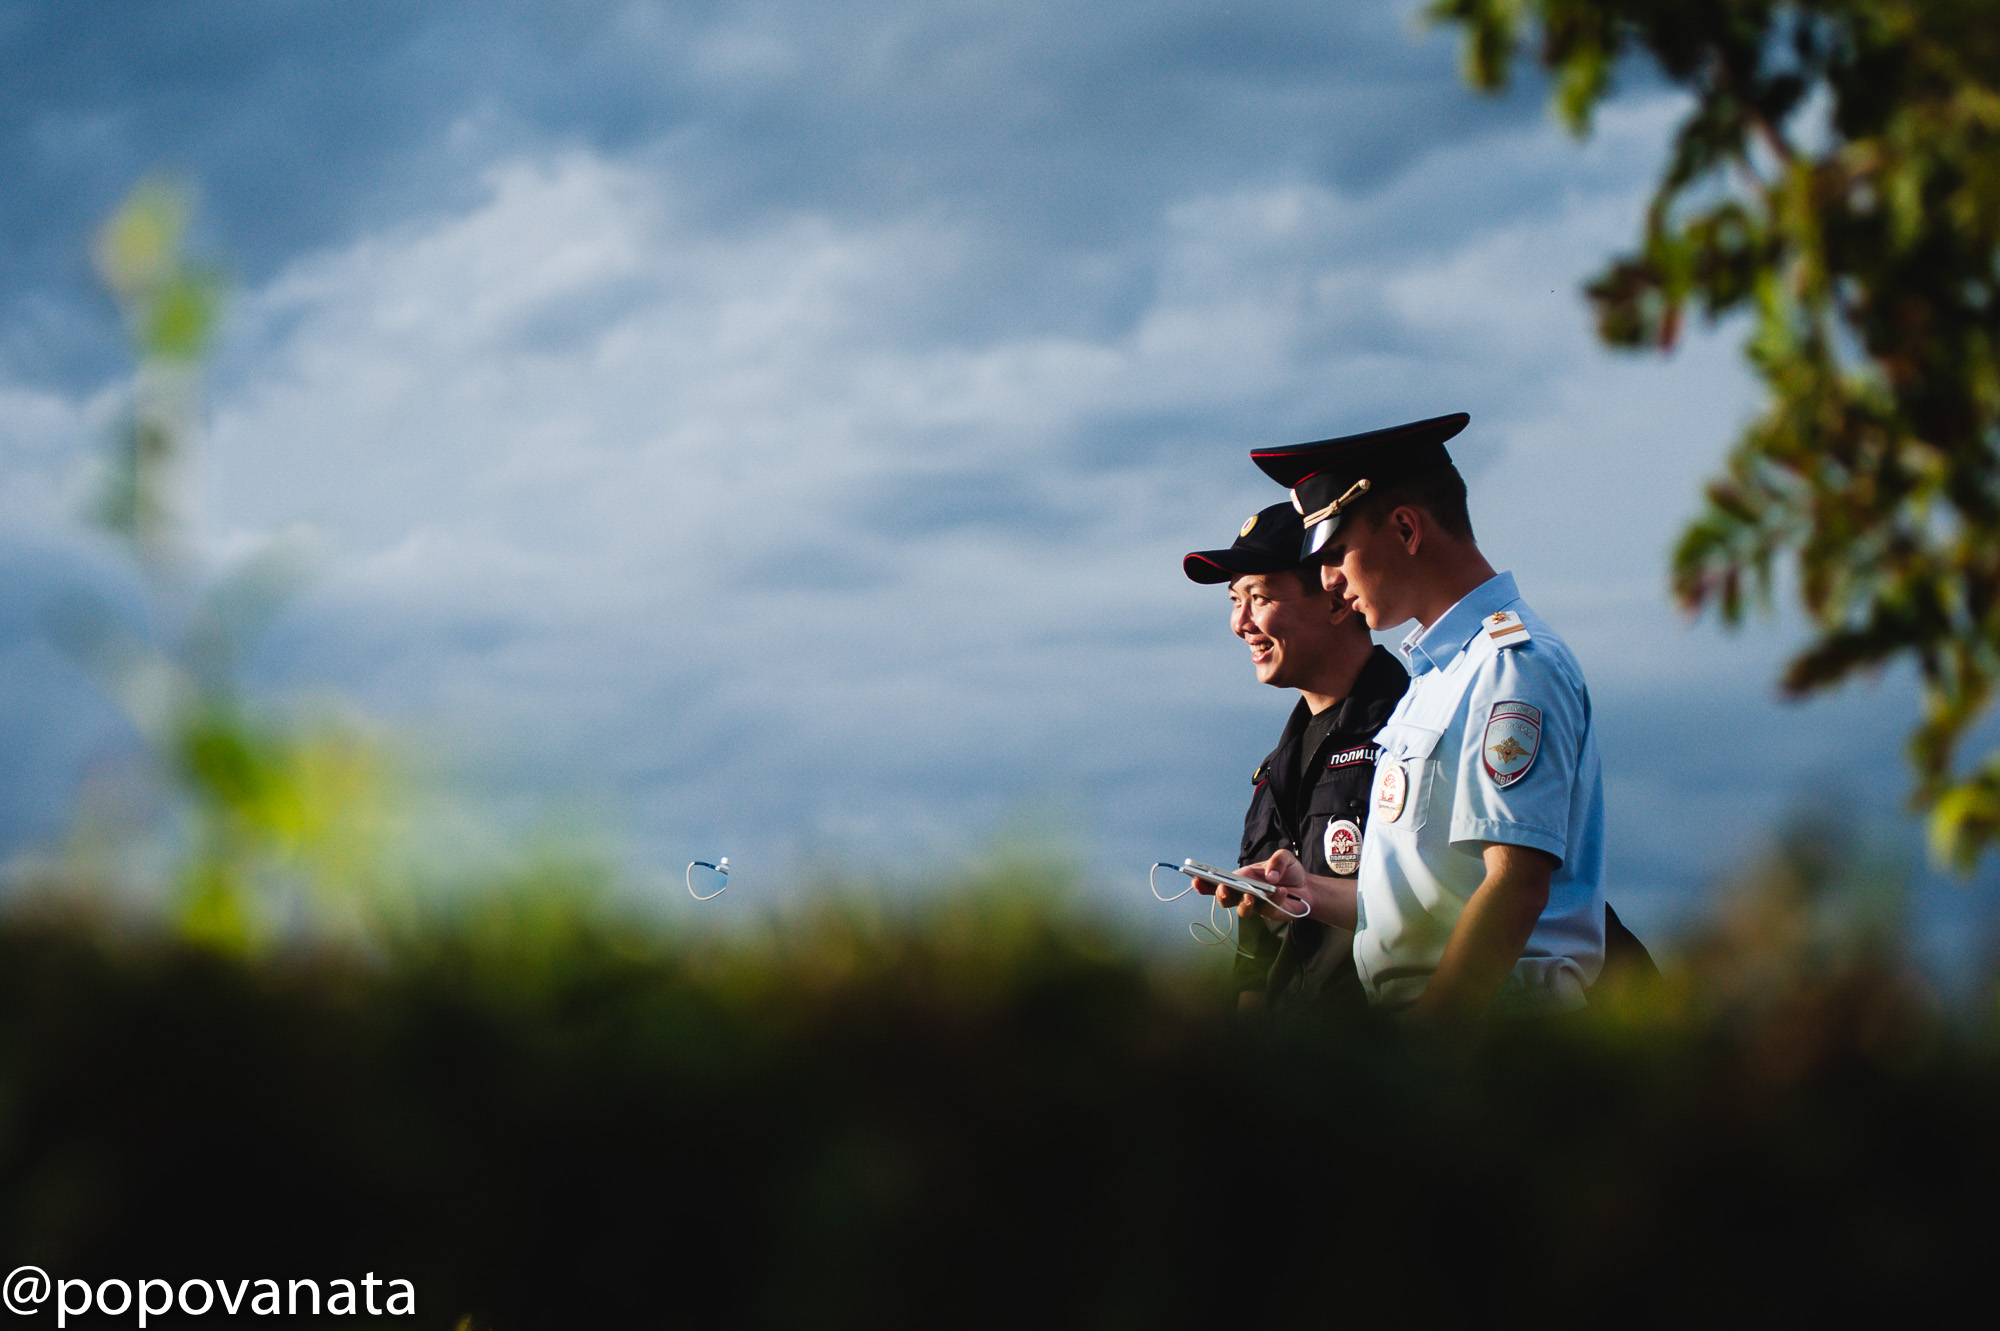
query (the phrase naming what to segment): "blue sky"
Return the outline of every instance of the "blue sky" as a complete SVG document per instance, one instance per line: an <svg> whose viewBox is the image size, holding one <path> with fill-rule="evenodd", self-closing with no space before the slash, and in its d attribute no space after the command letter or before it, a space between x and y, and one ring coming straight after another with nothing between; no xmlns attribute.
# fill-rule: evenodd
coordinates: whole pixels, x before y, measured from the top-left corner
<svg viewBox="0 0 2000 1331"><path fill-rule="evenodd" d="M1727 328L1662 359L1613 356L1594 345L1578 284L1630 237L1680 104L1634 77L1581 144L1554 127L1534 87L1496 101L1463 90L1451 36L1421 31L1406 4L969 3L347 4L0 6L0 595L1 859L57 836L80 775L131 736L41 634L48 603L70 585L116 583L112 561L76 521L79 478L103 437L125 370L116 318L88 274L86 236L142 173L166 167L200 184L203 242L234 274L199 477L205 543L218 566L299 522L318 533L323 571L256 660L272 692L332 690L446 748L510 816L582 805L620 838L642 878L728 852L747 891L783 892L803 865L949 863L1023 816L1066 829L1104 900L1136 903L1151 858L1230 854L1253 769L1289 705L1255 683L1218 591L1182 579L1180 553L1221 542L1275 494L1246 450L1464 409L1474 420L1458 446L1483 544L1573 645L1591 678L1606 763L1613 901L1662 935L1713 905L1712 889L1800 802L1829 803L1867 852L1913 858L1898 741L1914 702L1896 678L1801 708L1777 704L1771 682L1794 632L1772 623L1735 636L1678 619L1664 595L1666 549L1756 397ZM1928 884L1918 905L1948 951L1992 895Z"/></svg>

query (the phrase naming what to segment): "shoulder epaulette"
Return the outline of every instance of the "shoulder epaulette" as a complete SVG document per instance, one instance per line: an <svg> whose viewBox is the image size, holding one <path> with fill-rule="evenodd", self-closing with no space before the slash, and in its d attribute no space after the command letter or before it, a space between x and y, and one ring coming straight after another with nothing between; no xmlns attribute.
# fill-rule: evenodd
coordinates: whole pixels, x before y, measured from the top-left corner
<svg viewBox="0 0 2000 1331"><path fill-rule="evenodd" d="M1522 622L1518 614L1510 611L1499 611L1486 618L1483 626L1487 636L1502 646L1517 646L1531 641L1531 634Z"/></svg>
<svg viewBox="0 0 2000 1331"><path fill-rule="evenodd" d="M1269 764L1268 761L1262 763L1254 770L1251 778L1253 786L1261 784L1265 778Z"/></svg>

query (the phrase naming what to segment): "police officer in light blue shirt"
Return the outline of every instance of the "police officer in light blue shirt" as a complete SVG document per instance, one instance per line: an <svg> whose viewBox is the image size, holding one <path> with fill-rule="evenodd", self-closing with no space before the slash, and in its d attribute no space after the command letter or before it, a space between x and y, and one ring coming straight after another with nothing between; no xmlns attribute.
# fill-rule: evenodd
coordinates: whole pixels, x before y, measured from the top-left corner
<svg viewBox="0 0 2000 1331"><path fill-rule="evenodd" d="M1369 433L1252 453L1260 468L1290 489L1306 523L1304 558L1321 560L1322 578L1377 630L1416 620L1401 646L1413 683L1383 729L1359 878L1340 880L1311 875L1282 851L1254 872L1302 901L1324 922L1353 929L1355 965L1372 1004L1429 1023L1447 1022L1483 1013L1549 1014L1581 1008L1606 954L1602 780L1589 696L1576 661L1562 640L1521 600L1511 575L1494 571L1472 537L1463 484L1444 446L1470 419L1461 413Z"/></svg>

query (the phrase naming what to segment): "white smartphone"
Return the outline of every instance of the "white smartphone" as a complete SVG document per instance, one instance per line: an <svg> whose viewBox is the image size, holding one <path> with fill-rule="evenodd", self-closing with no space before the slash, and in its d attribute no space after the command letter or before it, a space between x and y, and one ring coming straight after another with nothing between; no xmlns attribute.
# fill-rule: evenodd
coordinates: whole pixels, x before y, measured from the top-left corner
<svg viewBox="0 0 2000 1331"><path fill-rule="evenodd" d="M1297 912L1287 909L1277 896L1276 891L1271 885L1242 877L1232 872L1186 858L1178 871L1189 877L1216 882L1246 893L1285 914L1297 916Z"/></svg>

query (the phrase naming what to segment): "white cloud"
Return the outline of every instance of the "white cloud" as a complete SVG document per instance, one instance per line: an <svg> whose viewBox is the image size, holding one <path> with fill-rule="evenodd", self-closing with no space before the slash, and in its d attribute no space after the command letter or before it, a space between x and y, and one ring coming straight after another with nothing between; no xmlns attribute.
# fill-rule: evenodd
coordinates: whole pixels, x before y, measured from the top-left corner
<svg viewBox="0 0 2000 1331"><path fill-rule="evenodd" d="M1544 125L1436 150L1366 193L1283 177L1175 199L1098 269L1147 275L1147 295L1124 321L1091 335L1067 319L983 324L960 307L1040 257L969 218L923 207L856 220L796 210L720 227L682 203L701 187L650 158L573 149L522 156L492 170L479 206L303 257L239 299L203 475L218 550L308 517L327 533L331 564L291 641L298 675L340 678L377 706L471 731L500 729L523 781L617 790L646 856L729 852L750 876L828 843L871 857L960 846L1018 800L1067 801L1117 864L1104 890L1136 898L1137 866L1153 854L1227 855L1250 771L1288 706L1254 685L1215 596L1179 577L1180 553L1227 537L1245 513L1275 497L1242 449L1460 408L1476 416L1466 456L1481 529L1628 708L1671 686L1683 700L1740 689L1741 649L1722 668L1675 623L1661 593L1663 548L1751 394L1726 342L1698 339L1674 362L1614 360L1593 346L1577 283L1629 235L1675 104L1616 106L1581 150ZM56 432L80 407L5 399L0 413ZM778 49L742 40L701 54L715 69L782 61ZM1679 800L1678 788L1620 772L1618 788Z"/></svg>
<svg viewBox="0 0 2000 1331"><path fill-rule="evenodd" d="M0 382L0 531L38 541L70 541L76 519L87 504L95 474L91 465L96 445L113 426L118 405L117 395L106 392L79 399L30 385Z"/></svg>

